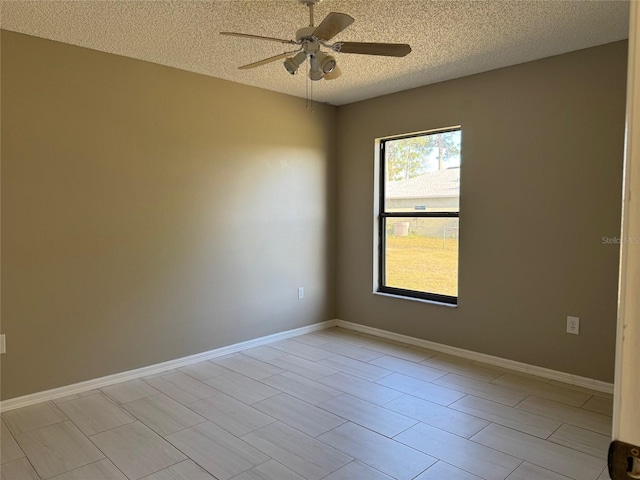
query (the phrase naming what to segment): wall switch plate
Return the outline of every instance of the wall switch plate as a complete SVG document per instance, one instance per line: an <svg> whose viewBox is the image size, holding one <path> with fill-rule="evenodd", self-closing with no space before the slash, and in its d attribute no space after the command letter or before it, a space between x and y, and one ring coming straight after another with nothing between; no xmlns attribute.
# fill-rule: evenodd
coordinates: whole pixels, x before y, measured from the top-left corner
<svg viewBox="0 0 640 480"><path fill-rule="evenodd" d="M298 299L303 299L304 297L304 287L299 287L298 290Z"/></svg>
<svg viewBox="0 0 640 480"><path fill-rule="evenodd" d="M0 334L0 354L2 354L6 353L6 345L5 334Z"/></svg>
<svg viewBox="0 0 640 480"><path fill-rule="evenodd" d="M578 335L579 333L579 321L580 321L579 317L568 316L567 319L567 323L566 332L570 334L573 334Z"/></svg>

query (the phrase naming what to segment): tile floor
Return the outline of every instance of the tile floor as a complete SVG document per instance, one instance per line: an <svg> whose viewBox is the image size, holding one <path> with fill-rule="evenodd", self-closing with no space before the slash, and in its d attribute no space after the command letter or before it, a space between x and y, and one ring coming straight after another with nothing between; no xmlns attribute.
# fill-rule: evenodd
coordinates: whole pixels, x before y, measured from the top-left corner
<svg viewBox="0 0 640 480"><path fill-rule="evenodd" d="M1 480L138 480L389 480L600 480L608 478L605 468L611 425L612 396L340 329L329 329L206 361L188 367L2 413Z"/></svg>

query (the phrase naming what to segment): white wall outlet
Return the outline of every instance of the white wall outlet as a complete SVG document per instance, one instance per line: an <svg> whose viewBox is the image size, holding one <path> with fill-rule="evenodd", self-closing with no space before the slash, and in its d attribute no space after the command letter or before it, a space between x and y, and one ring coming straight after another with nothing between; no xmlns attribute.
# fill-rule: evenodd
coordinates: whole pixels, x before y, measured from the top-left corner
<svg viewBox="0 0 640 480"><path fill-rule="evenodd" d="M304 297L304 287L299 287L298 290L298 299L303 299Z"/></svg>
<svg viewBox="0 0 640 480"><path fill-rule="evenodd" d="M573 334L578 335L579 333L579 321L580 321L579 317L568 316L567 319L567 323L566 332L570 334Z"/></svg>
<svg viewBox="0 0 640 480"><path fill-rule="evenodd" d="M0 354L2 354L6 353L6 343L5 334L0 334Z"/></svg>

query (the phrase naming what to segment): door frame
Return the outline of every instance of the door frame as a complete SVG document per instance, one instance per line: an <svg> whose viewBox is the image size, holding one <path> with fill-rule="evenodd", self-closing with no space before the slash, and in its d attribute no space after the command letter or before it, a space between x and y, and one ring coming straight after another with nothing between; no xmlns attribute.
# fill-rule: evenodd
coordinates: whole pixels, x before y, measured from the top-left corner
<svg viewBox="0 0 640 480"><path fill-rule="evenodd" d="M628 73L627 80L627 101L624 170L619 288L614 395L613 424L612 434L614 440L618 440L634 445L640 445L640 366L640 30L640 2L631 0L630 4Z"/></svg>

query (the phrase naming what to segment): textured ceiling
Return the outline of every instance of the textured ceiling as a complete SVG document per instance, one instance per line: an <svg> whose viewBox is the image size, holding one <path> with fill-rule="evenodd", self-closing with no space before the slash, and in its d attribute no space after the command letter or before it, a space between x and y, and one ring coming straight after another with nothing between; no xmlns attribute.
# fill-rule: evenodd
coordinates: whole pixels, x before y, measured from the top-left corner
<svg viewBox="0 0 640 480"><path fill-rule="evenodd" d="M509 1L325 0L316 9L316 25L331 11L347 13L357 21L333 40L410 43L414 51L404 58L379 57L336 53L343 75L337 80L312 82L314 100L338 105L623 39L628 37L628 1L513 0ZM2 0L0 20L1 28L156 63L305 98L308 81L302 67L299 75L289 76L280 61L250 70L237 70L239 66L284 52L286 46L275 43L218 35L219 31L232 31L292 39L297 29L308 25L308 10L296 0L104 1L41 1Z"/></svg>

